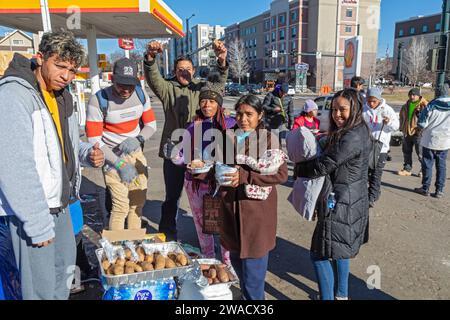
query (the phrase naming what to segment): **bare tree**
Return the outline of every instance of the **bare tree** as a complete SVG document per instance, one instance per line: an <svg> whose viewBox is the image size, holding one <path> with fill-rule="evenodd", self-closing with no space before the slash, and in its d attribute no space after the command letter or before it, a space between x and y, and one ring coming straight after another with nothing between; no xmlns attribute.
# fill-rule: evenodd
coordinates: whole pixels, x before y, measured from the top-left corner
<svg viewBox="0 0 450 320"><path fill-rule="evenodd" d="M109 59L110 64L112 65L118 60L124 57L125 55L124 50L123 52L122 48L111 53Z"/></svg>
<svg viewBox="0 0 450 320"><path fill-rule="evenodd" d="M409 46L405 52L404 57L404 63L405 73L410 82L415 86L420 82L423 82L428 80L429 73L426 68L427 68L427 53L429 49L423 37L421 37L418 41L417 38L413 38Z"/></svg>
<svg viewBox="0 0 450 320"><path fill-rule="evenodd" d="M243 42L235 39L230 42L228 46L228 54L229 58L230 72L232 76L239 79L239 84L241 84L241 79L246 76L246 74L250 71L250 67L248 64L247 60L245 47Z"/></svg>

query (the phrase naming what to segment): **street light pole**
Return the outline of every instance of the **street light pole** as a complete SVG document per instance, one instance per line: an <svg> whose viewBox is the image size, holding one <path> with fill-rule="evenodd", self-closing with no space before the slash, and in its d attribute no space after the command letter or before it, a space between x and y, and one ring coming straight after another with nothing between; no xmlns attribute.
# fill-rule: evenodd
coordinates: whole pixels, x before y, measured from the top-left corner
<svg viewBox="0 0 450 320"><path fill-rule="evenodd" d="M441 27L441 31L439 47L438 71L437 76L436 88L438 88L444 84L446 79L446 71L447 53L448 55L447 48L447 44L448 36L450 25L450 0L443 0L442 10Z"/></svg>
<svg viewBox="0 0 450 320"><path fill-rule="evenodd" d="M195 14L193 14L188 18L186 18L186 30L187 28L186 33L186 54L190 52L189 43L189 36L190 32L189 25L189 20L195 16Z"/></svg>

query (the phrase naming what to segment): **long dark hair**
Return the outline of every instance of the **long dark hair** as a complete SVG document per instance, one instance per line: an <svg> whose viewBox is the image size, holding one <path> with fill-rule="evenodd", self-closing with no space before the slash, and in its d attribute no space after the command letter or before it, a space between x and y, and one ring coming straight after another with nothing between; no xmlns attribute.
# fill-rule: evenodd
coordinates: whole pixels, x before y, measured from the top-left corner
<svg viewBox="0 0 450 320"><path fill-rule="evenodd" d="M330 121L330 124L328 146L331 146L337 143L342 137L346 133L355 127L361 125L367 126L363 118L363 103L362 98L358 91L352 88L348 88L343 90L336 93L333 98L331 102L332 110L331 108L329 117ZM338 128L333 118L333 104L335 100L340 97L347 99L350 103L350 116L343 128Z"/></svg>
<svg viewBox="0 0 450 320"><path fill-rule="evenodd" d="M249 94L240 98L236 104L235 105L235 112L236 110L237 112L240 107L240 106L245 104L250 106L255 109L258 114L259 115L263 114L259 124L258 125L257 129L263 129L265 128L264 123L264 112L263 105L262 101L255 95Z"/></svg>

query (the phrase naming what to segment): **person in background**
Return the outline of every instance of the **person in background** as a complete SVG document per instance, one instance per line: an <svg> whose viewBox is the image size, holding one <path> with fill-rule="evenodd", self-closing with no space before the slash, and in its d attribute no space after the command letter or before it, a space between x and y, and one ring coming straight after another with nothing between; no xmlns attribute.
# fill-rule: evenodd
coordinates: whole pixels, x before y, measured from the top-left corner
<svg viewBox="0 0 450 320"><path fill-rule="evenodd" d="M162 101L165 119L160 146L159 157L164 158L163 171L166 196L161 208L161 218L159 224L159 231L166 234L168 240L177 240L177 232L176 219L180 200L184 184L185 168L175 165L168 156L171 152L171 142L173 132L178 129L185 129L188 124L194 120L199 104L199 97L201 89L206 85L206 81L200 81L194 78L195 70L192 60L188 57L182 56L177 58L175 62L175 78L166 81L161 75L156 59L157 55L163 52L162 44L153 40L148 46L144 59L145 76L148 84L155 94ZM223 92L228 75L227 49L222 41L216 40L213 46L217 61L217 68L219 75L215 82L220 84Z"/></svg>
<svg viewBox="0 0 450 320"><path fill-rule="evenodd" d="M266 127L271 130L278 130L278 134L280 135L280 143L286 129L290 130L293 124L294 118L294 106L292 97L288 96L289 86L286 82L283 84L277 84L272 92L269 92L266 96L263 103L265 121L266 123Z"/></svg>
<svg viewBox="0 0 450 320"><path fill-rule="evenodd" d="M335 94L331 104L329 137L323 154L314 159L296 164L295 171L297 176L311 179L326 177L324 186L317 202L317 223L313 236L311 246L311 257L319 286L320 298L324 300L348 300L348 282L350 271L350 260L357 256L362 245L369 240L365 237L369 216L368 192L367 187L368 179L367 175L370 149L370 131L367 126L362 115L363 108L362 99L356 90L349 88Z"/></svg>
<svg viewBox="0 0 450 320"><path fill-rule="evenodd" d="M146 201L148 178L147 161L143 153L144 143L153 136L157 129L155 116L150 104L150 98L141 86L138 77L138 69L136 63L127 58L122 58L114 64L112 81L113 85L100 91L91 97L87 109L86 133L90 143L99 143L106 156L106 164L103 169L106 186L111 194L112 207L108 230L115 231L124 230L126 220L128 229L141 229L141 221L142 211Z"/></svg>
<svg viewBox="0 0 450 320"><path fill-rule="evenodd" d="M320 127L320 121L317 117L318 113L318 107L316 103L312 100L307 100L304 105L302 114L294 120L294 124L291 130L294 130L300 127L305 127L309 129L315 133L319 131Z"/></svg>
<svg viewBox="0 0 450 320"><path fill-rule="evenodd" d="M412 176L413 159L412 157L413 149L415 149L420 165L422 162L422 147L420 146L421 134L421 129L417 126L420 112L425 109L428 104L428 102L421 96L419 88L414 88L409 91L408 95L409 99L402 107L400 113L400 129L404 137L402 145L402 150L404 158L404 162L403 169L398 172L398 175L403 176ZM418 175L420 178L422 175L421 168Z"/></svg>
<svg viewBox="0 0 450 320"><path fill-rule="evenodd" d="M448 95L449 88L448 83L438 87L437 94L438 98L430 102L428 106L422 111L419 117L418 126L422 131L421 145L423 149L422 171L423 175L422 180L422 187L414 189L416 192L425 196L429 196L429 189L431 186L433 165L436 164L436 175L435 192L431 195L436 198L442 198L444 194L445 183L446 179L446 164L449 148L450 150L450 98Z"/></svg>
<svg viewBox="0 0 450 320"><path fill-rule="evenodd" d="M362 77L356 76L351 79L351 88L353 88L358 91L362 98L364 103L365 103L366 97L364 90L365 81Z"/></svg>
<svg viewBox="0 0 450 320"><path fill-rule="evenodd" d="M391 133L399 129L399 120L394 110L386 102L382 97L382 89L374 87L367 90L367 98L363 113L363 117L372 133L373 138L380 141L383 145L380 154L376 168L372 170L369 170L369 204L372 209L375 205L375 202L379 200L381 193L381 181L384 167L385 167L390 147Z"/></svg>

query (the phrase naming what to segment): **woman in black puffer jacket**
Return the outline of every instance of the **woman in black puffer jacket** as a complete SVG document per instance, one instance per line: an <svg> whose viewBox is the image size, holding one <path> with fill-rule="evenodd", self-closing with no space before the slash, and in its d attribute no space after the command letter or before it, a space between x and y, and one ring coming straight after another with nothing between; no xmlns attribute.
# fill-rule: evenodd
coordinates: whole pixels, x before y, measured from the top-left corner
<svg viewBox="0 0 450 320"><path fill-rule="evenodd" d="M362 117L363 105L359 94L353 89L347 89L336 93L332 101L332 111L330 115L330 130L327 145L323 154L318 158L295 165L297 176L308 178L316 178L325 176L326 180L317 204L318 222L313 237L311 247L311 255L318 280L321 300L348 299L349 260L357 255L361 247L366 241L366 230L368 226L369 208L367 187L368 183L368 166L371 143L368 129ZM338 285L334 288L335 280Z"/></svg>

